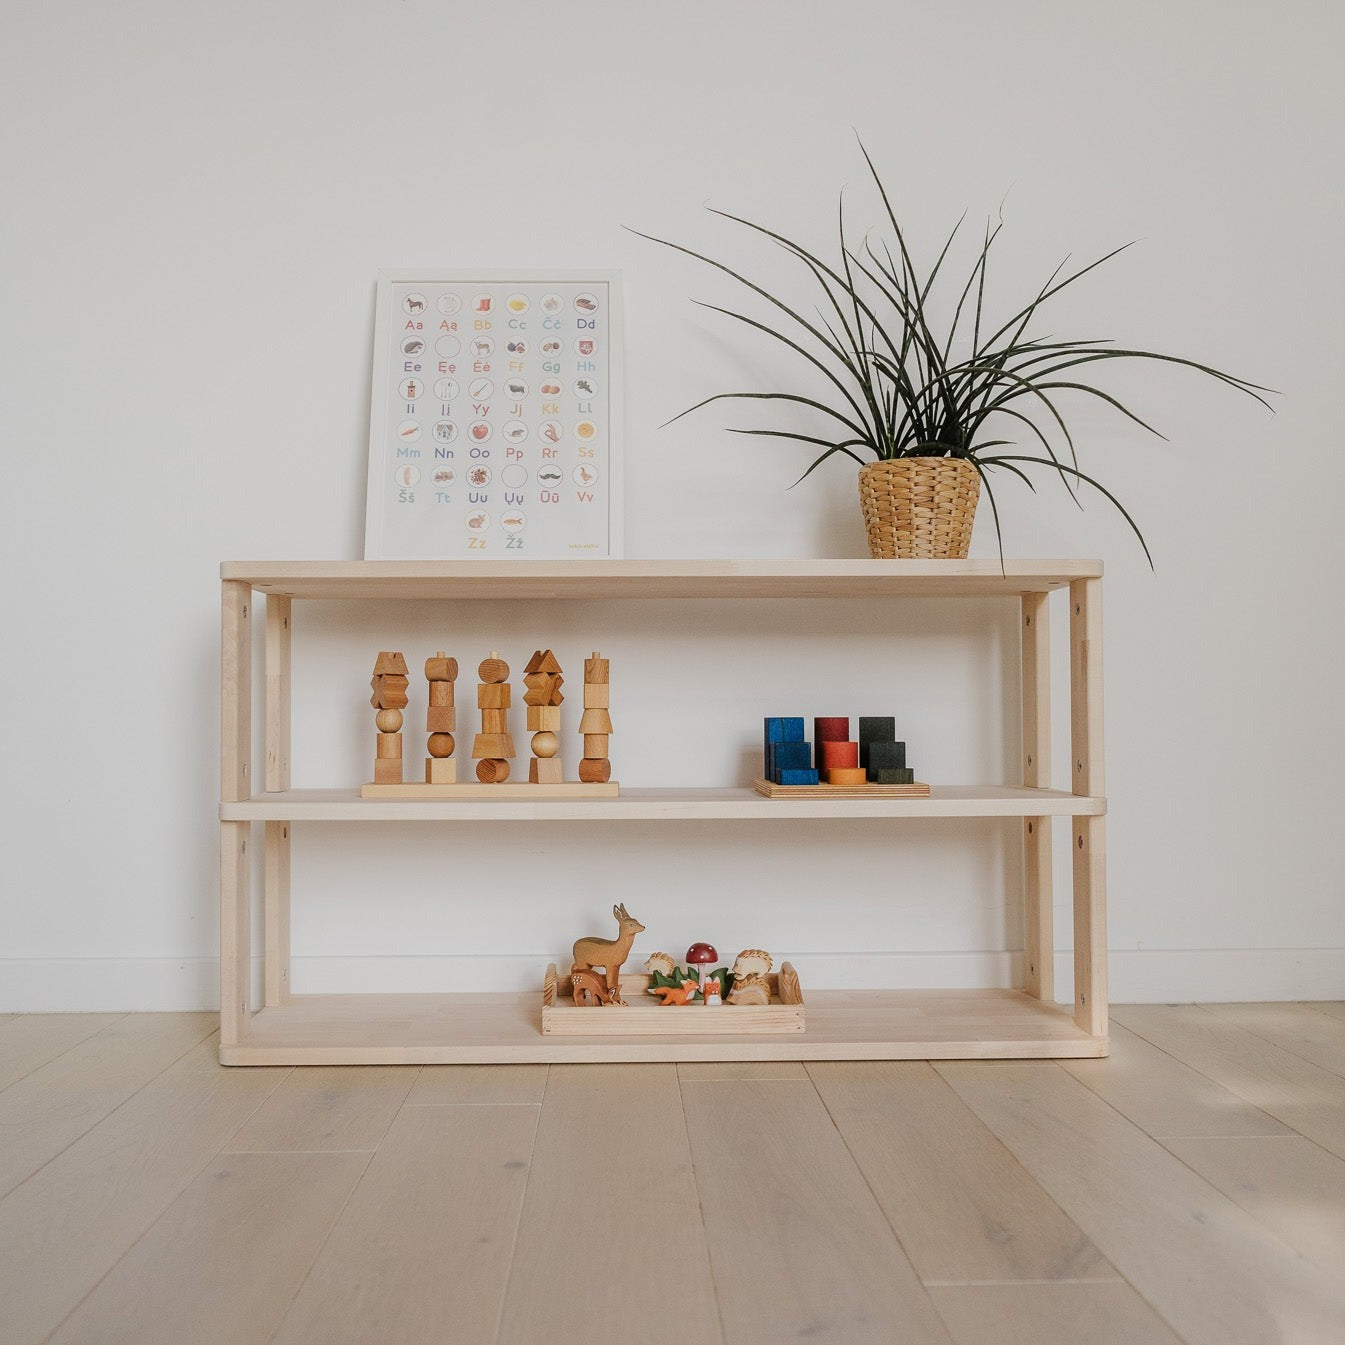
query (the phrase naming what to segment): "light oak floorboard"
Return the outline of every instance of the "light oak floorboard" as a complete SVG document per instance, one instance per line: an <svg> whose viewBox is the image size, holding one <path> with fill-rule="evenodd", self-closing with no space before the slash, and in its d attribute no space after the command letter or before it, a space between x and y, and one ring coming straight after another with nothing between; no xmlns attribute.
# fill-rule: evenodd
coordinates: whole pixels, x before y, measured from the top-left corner
<svg viewBox="0 0 1345 1345"><path fill-rule="evenodd" d="M194 1180L145 1235L49 1339L49 1345L256 1345L269 1341L370 1159L367 1153L235 1153L221 1156Z"/></svg>
<svg viewBox="0 0 1345 1345"><path fill-rule="evenodd" d="M808 1077L801 1062L779 1061L745 1062L680 1062L677 1067L680 1082L751 1080L789 1080L797 1082L806 1082Z"/></svg>
<svg viewBox="0 0 1345 1345"><path fill-rule="evenodd" d="M68 1050L0 1092L0 1196L13 1189L214 1031L217 1015L203 1013L130 1014Z"/></svg>
<svg viewBox="0 0 1345 1345"><path fill-rule="evenodd" d="M1315 1001L1307 1003L1307 1007L1336 1018L1345 1019L1345 1001Z"/></svg>
<svg viewBox="0 0 1345 1345"><path fill-rule="evenodd" d="M218 1064L214 1036L192 1050L0 1202L0 1339L7 1345L36 1345L54 1328L181 1193L288 1072L285 1068L227 1070Z"/></svg>
<svg viewBox="0 0 1345 1345"><path fill-rule="evenodd" d="M446 1065L424 1066L407 1099L408 1104L525 1104L540 1105L545 1089L548 1066L543 1064L518 1065Z"/></svg>
<svg viewBox="0 0 1345 1345"><path fill-rule="evenodd" d="M276 1345L485 1345L493 1343L539 1114L532 1107L411 1107L400 1111L275 1336Z"/></svg>
<svg viewBox="0 0 1345 1345"><path fill-rule="evenodd" d="M537 1345L549 1339L567 1342L629 1334L645 1345L684 1345L691 1333L699 1345L723 1345L714 1310L714 1292L674 1064L624 1064L551 1066L499 1334L499 1345Z"/></svg>
<svg viewBox="0 0 1345 1345"><path fill-rule="evenodd" d="M0 1036L0 1089L5 1089L34 1070L56 1058L80 1042L126 1017L122 1014L37 1014L18 1016Z"/></svg>
<svg viewBox="0 0 1345 1345"><path fill-rule="evenodd" d="M1130 1285L1118 1282L939 1286L930 1289L934 1302L959 1345L1182 1345L1181 1340Z"/></svg>
<svg viewBox="0 0 1345 1345"><path fill-rule="evenodd" d="M1155 1045L1327 1149L1345 1158L1345 1080L1197 1006L1126 1005L1119 1015L1123 1024Z"/></svg>
<svg viewBox="0 0 1345 1345"><path fill-rule="evenodd" d="M1202 1007L1216 1016L1336 1075L1345 1076L1345 1022L1321 1013L1305 1004L1287 1003L1211 1004Z"/></svg>
<svg viewBox="0 0 1345 1345"><path fill-rule="evenodd" d="M741 1081L722 1083L690 1082L683 1085L685 1112L725 1339L728 1345L774 1345L793 1338L844 1345L951 1342L949 1334L811 1084L783 1081Z"/></svg>
<svg viewBox="0 0 1345 1345"><path fill-rule="evenodd" d="M926 1282L950 1282L1117 1279L1115 1270L930 1065L922 1062L847 1062L810 1064L808 1070L840 1134L920 1277Z"/></svg>
<svg viewBox="0 0 1345 1345"><path fill-rule="evenodd" d="M1061 1067L1151 1136L1222 1136L1293 1135L1292 1129L1114 1021L1110 1025L1110 1054L1106 1059L1062 1061Z"/></svg>
<svg viewBox="0 0 1345 1345"><path fill-rule="evenodd" d="M418 1072L415 1066L371 1066L352 1069L340 1067L296 1067L226 1146L231 1151L304 1151L371 1150L377 1147L407 1096Z"/></svg>
<svg viewBox="0 0 1345 1345"><path fill-rule="evenodd" d="M1270 1231L1053 1063L940 1063L939 1071L1128 1280L1189 1345L1339 1345L1341 1324L1345 1321L1345 1281L1306 1262Z"/></svg>
<svg viewBox="0 0 1345 1345"><path fill-rule="evenodd" d="M1305 1257L1330 1270L1345 1272L1345 1162L1298 1135L1276 1138L1165 1139L1165 1146L1196 1172L1270 1228Z"/></svg>

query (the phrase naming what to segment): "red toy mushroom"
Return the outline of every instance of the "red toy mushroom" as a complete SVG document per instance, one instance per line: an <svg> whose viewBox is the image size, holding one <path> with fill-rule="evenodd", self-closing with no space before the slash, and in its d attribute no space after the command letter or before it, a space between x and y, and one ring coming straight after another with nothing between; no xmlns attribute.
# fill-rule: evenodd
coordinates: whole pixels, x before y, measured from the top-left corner
<svg viewBox="0 0 1345 1345"><path fill-rule="evenodd" d="M685 959L688 965L697 969L699 980L699 989L704 993L709 971L718 960L718 953L710 943L696 942L688 949Z"/></svg>

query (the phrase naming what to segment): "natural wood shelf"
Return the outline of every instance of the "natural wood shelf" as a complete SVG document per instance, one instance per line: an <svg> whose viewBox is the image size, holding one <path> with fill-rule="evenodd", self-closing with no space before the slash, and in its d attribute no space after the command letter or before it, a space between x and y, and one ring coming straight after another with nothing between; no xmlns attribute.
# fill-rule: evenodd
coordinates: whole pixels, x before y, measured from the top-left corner
<svg viewBox="0 0 1345 1345"><path fill-rule="evenodd" d="M1107 1012L1100 562L1091 560L965 561L671 561L526 562L229 562L221 566L221 1060L228 1064L317 1064L639 1060L890 1059L1101 1056L1107 1053ZM616 798L362 799L359 789L291 788L291 639L302 601L593 601L967 599L1009 600L1019 610L1023 752L1015 786L934 785L928 797L764 798L750 788L627 788ZM847 819L1019 818L1022 839L1024 976L1022 990L883 991L810 989L805 1030L773 1038L767 1034L543 1036L536 993L292 997L290 935L292 826L308 822L795 821ZM1068 589L1070 792L1038 787L1051 779L1050 593ZM1069 1011L1054 1004L1053 831L1071 851L1075 1001ZM253 857L257 831L261 832L263 1006L255 1012L252 990ZM253 630L264 614L264 667L258 690L264 718L264 753L253 756Z"/></svg>
<svg viewBox="0 0 1345 1345"><path fill-rule="evenodd" d="M1067 1008L1045 1003L1019 990L857 990L807 991L807 1032L778 1036L544 1036L541 1031L541 999L536 991L484 994L303 996L263 1009L247 1021L239 1044L220 1046L224 1064L346 1064L653 1061L1028 1058L1078 1058L1105 1055L1107 1038L1091 1036L1075 1025Z"/></svg>
<svg viewBox="0 0 1345 1345"><path fill-rule="evenodd" d="M1077 580L1101 576L1101 562L1088 560L1022 560L1000 563L996 560L932 561L816 560L794 561L719 560L575 561L555 562L369 561L355 562L225 562L221 567L222 580L243 582L264 593L299 599L385 600L390 599L678 599L948 597L1010 595L1050 592Z"/></svg>
<svg viewBox="0 0 1345 1345"><path fill-rule="evenodd" d="M1106 812L1106 800L1056 790L985 786L932 786L929 798L766 799L749 788L623 788L619 798L459 800L361 798L358 789L293 789L220 804L221 821L539 821L666 821L724 819L883 818L1097 816Z"/></svg>

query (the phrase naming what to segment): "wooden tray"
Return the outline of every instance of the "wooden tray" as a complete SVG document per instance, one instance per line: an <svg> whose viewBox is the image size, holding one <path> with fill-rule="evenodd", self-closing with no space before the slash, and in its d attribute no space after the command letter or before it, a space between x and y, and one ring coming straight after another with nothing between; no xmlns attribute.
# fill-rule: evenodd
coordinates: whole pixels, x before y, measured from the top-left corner
<svg viewBox="0 0 1345 1345"><path fill-rule="evenodd" d="M379 798L439 800L495 800L597 798L618 798L620 791L618 782L597 783L567 782L552 784L536 784L525 781L488 784L473 781L453 784L432 784L409 782L398 784L363 784L360 791L361 798Z"/></svg>
<svg viewBox="0 0 1345 1345"><path fill-rule="evenodd" d="M777 784L759 777L754 783L755 792L767 798L825 798L840 799L930 797L931 789L927 783L915 782L908 784L897 784L834 785L826 784L793 786Z"/></svg>
<svg viewBox="0 0 1345 1345"><path fill-rule="evenodd" d="M702 1036L803 1033L805 1029L805 1007L796 972L790 963L784 962L778 974L768 974L772 997L770 1005L708 1005L661 1006L656 998L645 993L652 978L646 974L628 974L621 976L621 991L627 1005L578 1006L571 999L568 976L561 978L555 964L548 965L544 979L541 1030L544 1035L602 1036L613 1035Z"/></svg>

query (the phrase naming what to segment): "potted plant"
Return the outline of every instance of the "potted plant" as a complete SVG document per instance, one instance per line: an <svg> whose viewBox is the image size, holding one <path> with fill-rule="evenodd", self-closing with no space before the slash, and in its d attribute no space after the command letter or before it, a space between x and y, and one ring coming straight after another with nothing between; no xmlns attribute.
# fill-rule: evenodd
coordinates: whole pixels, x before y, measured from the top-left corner
<svg viewBox="0 0 1345 1345"><path fill-rule="evenodd" d="M711 211L772 240L803 264L820 290L818 318L811 320L729 266L681 245L645 233L639 235L697 259L730 276L776 309L788 322L766 321L714 304L704 305L783 344L819 371L835 391L829 402L790 391L718 393L681 412L681 416L724 399L783 401L811 408L827 417L832 432L815 435L783 428L747 428L733 432L796 441L823 449L798 480L838 453L860 464L859 488L872 557L964 558L967 554L979 491L984 483L1004 555L990 474L1001 470L1035 488L1024 468L1034 465L1054 471L1073 496L1078 481L1094 486L1122 513L1149 557L1148 545L1130 513L1105 486L1081 470L1067 420L1058 403L1062 393L1097 398L1152 434L1159 432L1077 370L1115 358L1163 361L1200 372L1269 406L1259 386L1194 361L1096 340L1062 340L1029 334L1040 309L1054 296L1129 247L1129 243L1066 275L1062 262L1027 304L997 324L983 311L988 260L1004 221L986 227L984 239L941 335L931 315L931 295L961 225L956 225L927 275L919 275L873 159L859 146L882 201L891 238L866 235L861 246L849 238L843 198L839 210L839 259L834 266L772 229L724 211ZM970 335L969 353L955 358L954 347ZM1025 453L1006 433L1016 432L1033 450Z"/></svg>

